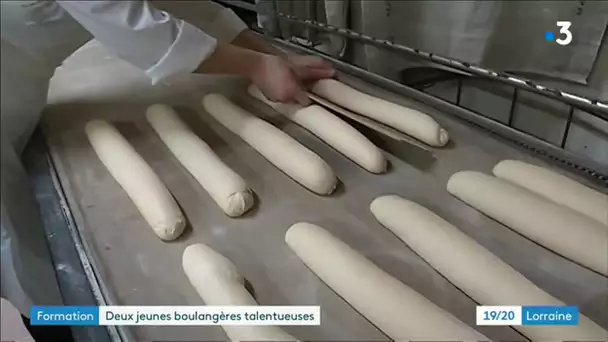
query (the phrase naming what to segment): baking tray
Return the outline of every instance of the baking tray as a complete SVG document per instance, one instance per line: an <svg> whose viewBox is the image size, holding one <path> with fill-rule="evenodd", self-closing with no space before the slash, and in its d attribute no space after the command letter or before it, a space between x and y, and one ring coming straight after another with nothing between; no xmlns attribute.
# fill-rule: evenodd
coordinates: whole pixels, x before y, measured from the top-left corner
<svg viewBox="0 0 608 342"><path fill-rule="evenodd" d="M90 261L94 265L107 305L204 305L181 270L181 254L187 245L199 242L207 244L230 259L253 286L258 303L265 305L321 305L322 325L309 327L286 327L285 331L302 340L387 340L385 336L334 293L300 262L284 243L284 233L294 222L307 221L320 225L365 255L384 270L471 326L475 325L475 302L452 285L373 218L368 206L375 197L385 194L397 194L427 207L457 226L546 291L569 304L579 306L582 312L601 325L608 328L608 279L549 251L485 216L448 194L446 184L450 174L469 169L490 173L494 164L509 157L547 166L535 156L461 120L407 99L381 90L354 78L343 78L346 82L369 93L421 110L435 117L450 133L452 140L446 147L428 152L413 146L401 145L398 158L389 153L390 171L383 175L370 174L300 127L274 115L271 110L244 96L246 83L236 78L193 76L153 87L141 72L120 61L67 73L53 82L65 85L51 94L52 104L44 111L43 126L54 164ZM84 124L91 118L104 118L113 122L163 180L182 208L189 222L186 233L175 242L162 242L155 235L124 192L108 173L91 148L84 132ZM200 100L204 94L212 91L234 96L246 108L270 121L322 157L334 170L341 183L334 195L324 197L313 194L290 179L237 137L211 118L202 108ZM222 160L245 179L258 197L257 207L243 218L229 219L171 154L144 119L146 105L158 102L172 104L192 129L212 147ZM192 327L164 327L142 326L128 328L133 340L225 340L226 336L220 326ZM496 340L523 340L522 336L510 327L477 327L479 331ZM571 174L573 178L587 184L586 180Z"/></svg>

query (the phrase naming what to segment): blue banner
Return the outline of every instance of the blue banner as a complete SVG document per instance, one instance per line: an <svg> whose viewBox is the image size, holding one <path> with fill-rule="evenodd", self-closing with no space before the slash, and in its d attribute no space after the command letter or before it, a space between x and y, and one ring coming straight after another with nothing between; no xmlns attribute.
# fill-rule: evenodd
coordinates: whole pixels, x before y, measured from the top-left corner
<svg viewBox="0 0 608 342"><path fill-rule="evenodd" d="M96 326L101 324L108 325L136 325L140 324L155 325L209 325L198 322L190 322L160 320L153 319L145 322L118 322L108 323L105 316L101 318L100 313L110 310L118 312L127 311L134 317L144 316L152 311L160 315L164 313L172 317L177 313L189 313L193 310L206 310L217 309L219 313L229 309L246 309L250 307L179 307L154 307L150 306L132 307L62 306L33 306L30 310L30 325L80 326ZM575 306L521 306L521 317L516 313L514 317L500 318L498 314L492 316L494 308L500 308L499 312L511 310L516 307L477 307L477 325L578 325L579 317L579 309ZM254 306L257 313L266 307ZM298 307L286 307L291 311L302 308ZM282 307L270 307L274 312ZM274 322L268 322L268 325L281 325ZM495 318L490 320L486 319L491 316Z"/></svg>
<svg viewBox="0 0 608 342"><path fill-rule="evenodd" d="M522 325L578 325L579 315L578 307L574 306L522 306Z"/></svg>
<svg viewBox="0 0 608 342"><path fill-rule="evenodd" d="M99 307L95 306L33 306L30 310L30 324L33 325L78 326L92 326L99 325Z"/></svg>

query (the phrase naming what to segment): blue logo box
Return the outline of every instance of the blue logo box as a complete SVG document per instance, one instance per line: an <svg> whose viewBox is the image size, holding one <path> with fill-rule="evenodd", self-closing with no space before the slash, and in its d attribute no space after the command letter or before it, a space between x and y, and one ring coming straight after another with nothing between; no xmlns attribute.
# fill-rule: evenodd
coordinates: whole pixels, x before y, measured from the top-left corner
<svg viewBox="0 0 608 342"><path fill-rule="evenodd" d="M579 313L578 307L574 306L522 306L522 325L578 325Z"/></svg>
<svg viewBox="0 0 608 342"><path fill-rule="evenodd" d="M33 306L30 310L30 325L44 325L67 326L92 326L99 325L99 307L95 306Z"/></svg>

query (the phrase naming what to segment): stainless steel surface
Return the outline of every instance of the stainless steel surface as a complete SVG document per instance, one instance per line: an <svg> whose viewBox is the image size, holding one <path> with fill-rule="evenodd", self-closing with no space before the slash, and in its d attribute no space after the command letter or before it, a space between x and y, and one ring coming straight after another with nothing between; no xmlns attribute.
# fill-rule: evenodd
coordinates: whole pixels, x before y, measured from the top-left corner
<svg viewBox="0 0 608 342"><path fill-rule="evenodd" d="M44 124L55 165L88 257L95 264L96 277L103 285L108 304L137 305L198 305L203 304L181 271L181 254L186 245L198 242L207 243L233 261L254 288L257 300L262 304L299 305L317 304L322 306L322 325L317 327L286 327L289 333L302 340L382 340L387 338L316 278L289 250L284 242L284 232L294 222L309 221L323 226L391 274L470 325L474 326L474 302L448 282L374 219L368 209L370 202L379 195L393 193L418 202L450 221L546 291L571 305L578 305L587 316L606 327L608 311L604 304L608 298L607 279L551 252L481 214L448 194L445 188L448 177L459 170L473 169L488 173L498 161L511 157L550 167L536 155L511 145L482 129L403 96L389 93L360 80L349 78L342 79L367 92L425 112L434 117L450 132L452 143L431 153L412 147L406 153L411 157L404 161L387 154L392 167L386 175L369 174L304 130L244 98L245 86L240 80L195 76L169 85L149 86L145 75L123 63L112 61L99 66L71 72L54 79L53 104L45 111ZM98 117L110 119L161 177L182 207L190 225L184 236L167 244L157 239L123 191L107 172L89 145L83 130L86 120ZM237 95L238 101L255 113L263 116L317 153L332 166L342 183L333 196L321 197L307 191L271 165L241 140L214 121L201 107L200 98L209 91ZM227 218L209 196L170 154L143 117L146 106L158 102L170 103L195 132L208 143L223 160L246 180L256 193L259 203L253 212L240 219ZM149 327L130 327L137 340L217 340L227 338L220 327ZM493 340L522 340L521 336L509 327L477 328ZM574 174L569 176L593 187L589 181Z"/></svg>
<svg viewBox="0 0 608 342"><path fill-rule="evenodd" d="M75 248L92 292L97 302L96 305L103 306L115 302L113 291L109 290L106 282L100 278L104 275L99 271L101 267L100 262L92 250L89 243L84 242L74 218L75 214L71 210L68 201L57 172L57 165L61 171L61 166L53 163L53 157L54 151L50 151L50 155L48 159L53 186L58 197L63 215L66 219L68 228ZM136 341L128 330L118 326L107 326L108 335L112 342L127 341ZM81 213L75 213L80 217Z"/></svg>

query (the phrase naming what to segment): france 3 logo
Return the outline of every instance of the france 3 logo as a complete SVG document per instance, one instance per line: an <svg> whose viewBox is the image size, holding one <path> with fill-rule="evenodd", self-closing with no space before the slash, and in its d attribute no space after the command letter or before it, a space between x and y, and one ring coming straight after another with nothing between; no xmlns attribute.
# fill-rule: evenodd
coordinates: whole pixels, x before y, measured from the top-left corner
<svg viewBox="0 0 608 342"><path fill-rule="evenodd" d="M558 44L564 46L568 45L572 42L573 36L570 30L571 25L571 21L557 21L556 24L560 29L559 32L560 37L556 37L555 33L551 31L545 32L545 40L550 42L554 41Z"/></svg>

